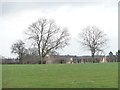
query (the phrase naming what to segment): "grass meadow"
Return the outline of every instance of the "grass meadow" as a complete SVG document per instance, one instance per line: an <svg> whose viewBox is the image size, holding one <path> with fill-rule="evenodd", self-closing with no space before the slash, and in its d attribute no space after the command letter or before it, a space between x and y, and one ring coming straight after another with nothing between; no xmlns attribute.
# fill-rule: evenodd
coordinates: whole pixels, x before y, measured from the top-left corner
<svg viewBox="0 0 120 90"><path fill-rule="evenodd" d="M2 65L0 63L0 89L2 89Z"/></svg>
<svg viewBox="0 0 120 90"><path fill-rule="evenodd" d="M21 64L7 65L2 65L2 76L3 74L2 81L2 87L5 88L117 88L118 86L118 63L100 63L96 64L90 63L88 64L46 64L42 65L36 64L27 64L19 65Z"/></svg>

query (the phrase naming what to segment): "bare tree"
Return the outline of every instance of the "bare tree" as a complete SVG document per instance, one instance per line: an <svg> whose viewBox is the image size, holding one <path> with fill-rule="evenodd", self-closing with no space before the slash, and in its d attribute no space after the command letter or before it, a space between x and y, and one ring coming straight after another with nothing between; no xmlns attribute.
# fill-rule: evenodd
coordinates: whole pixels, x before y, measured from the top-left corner
<svg viewBox="0 0 120 90"><path fill-rule="evenodd" d="M65 47L67 44L68 46L69 36L70 36L68 32L67 28L64 28L58 27L54 21L55 20L48 20L44 18L43 18L39 19L39 20L28 27L28 30L24 31L26 32L24 33L28 35L28 39L29 39L33 40L33 44L37 46L38 50L38 53L40 57L40 60L41 64L42 64L45 57L49 52L54 51L57 49Z"/></svg>
<svg viewBox="0 0 120 90"><path fill-rule="evenodd" d="M81 33L79 33L80 40L81 39L80 43L84 46L88 48L87 49L91 51L91 56L93 57L93 61L94 61L94 57L96 52L103 52L104 50L104 46L106 46L108 39L106 38L106 34L104 34L104 32L97 27L95 26L87 26L86 29L85 27Z"/></svg>
<svg viewBox="0 0 120 90"><path fill-rule="evenodd" d="M24 45L25 43L23 41L19 40L13 44L11 48L12 49L11 53L19 54L18 55L20 64L21 62L22 64L22 61L25 49Z"/></svg>

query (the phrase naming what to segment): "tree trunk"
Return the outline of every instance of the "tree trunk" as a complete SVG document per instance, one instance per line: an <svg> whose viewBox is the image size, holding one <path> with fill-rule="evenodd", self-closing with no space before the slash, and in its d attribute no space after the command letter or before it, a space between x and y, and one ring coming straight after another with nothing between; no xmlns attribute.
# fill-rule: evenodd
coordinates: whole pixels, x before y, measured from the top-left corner
<svg viewBox="0 0 120 90"><path fill-rule="evenodd" d="M19 53L19 63L22 64L22 61L23 57L22 59L23 55L20 51Z"/></svg>
<svg viewBox="0 0 120 90"><path fill-rule="evenodd" d="M95 53L93 51L92 53L92 60L94 64L95 62L95 57L94 59L95 55L94 57Z"/></svg>
<svg viewBox="0 0 120 90"><path fill-rule="evenodd" d="M39 64L42 64L42 58L40 50L40 45L38 43L38 51L39 57L40 59Z"/></svg>
<svg viewBox="0 0 120 90"><path fill-rule="evenodd" d="M44 64L44 58L46 58L41 55L39 55L40 61L39 65L40 64Z"/></svg>
<svg viewBox="0 0 120 90"><path fill-rule="evenodd" d="M19 61L21 65L22 63L22 58L23 57L19 56Z"/></svg>
<svg viewBox="0 0 120 90"><path fill-rule="evenodd" d="M41 55L40 60L41 58L41 64L43 64L43 57Z"/></svg>
<svg viewBox="0 0 120 90"><path fill-rule="evenodd" d="M40 47L38 45L38 51L39 57L41 55L40 51Z"/></svg>

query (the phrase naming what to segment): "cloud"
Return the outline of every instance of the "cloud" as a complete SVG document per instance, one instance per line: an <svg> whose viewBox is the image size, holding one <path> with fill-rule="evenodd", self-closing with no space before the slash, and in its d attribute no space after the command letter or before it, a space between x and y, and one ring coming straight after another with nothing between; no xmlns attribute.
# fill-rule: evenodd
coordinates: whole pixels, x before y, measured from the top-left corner
<svg viewBox="0 0 120 90"><path fill-rule="evenodd" d="M71 41L71 45L65 48L63 51L61 49L61 54L69 54L82 55L87 54L80 46L76 39L77 39L77 35L81 30L83 28L88 25L96 25L102 29L103 29L105 33L107 33L111 41L110 44L110 49L106 51L108 54L109 50L116 52L118 43L117 38L118 33L117 30L118 25L117 20L118 20L117 13L118 15L117 9L117 5L115 4L112 5L114 6L108 6L112 4L106 5L106 1L105 3L98 4L94 4L72 3L61 3L63 4L55 3L57 4L53 3L4 3L2 8L3 14L2 18L0 22L0 29L1 27L0 34L0 41L5 43L0 44L0 51L3 56L11 57L10 51L10 47L14 41L20 39L24 40L25 35L23 33L31 23L36 21L41 17L45 17L49 19L50 18L55 19L56 22L59 26L66 27L68 28L71 34L72 39Z"/></svg>

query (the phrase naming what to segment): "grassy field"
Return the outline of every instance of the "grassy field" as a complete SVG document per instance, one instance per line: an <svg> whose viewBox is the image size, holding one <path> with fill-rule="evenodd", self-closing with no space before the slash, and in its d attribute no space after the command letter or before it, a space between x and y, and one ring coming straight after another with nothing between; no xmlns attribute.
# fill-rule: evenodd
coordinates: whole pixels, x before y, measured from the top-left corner
<svg viewBox="0 0 120 90"><path fill-rule="evenodd" d="M2 89L2 65L0 63L0 89Z"/></svg>
<svg viewBox="0 0 120 90"><path fill-rule="evenodd" d="M118 86L118 63L100 63L98 64L55 64L37 65L39 64L33 65L4 65L2 66L3 72L3 78L2 85L3 83L3 88L117 88Z"/></svg>

